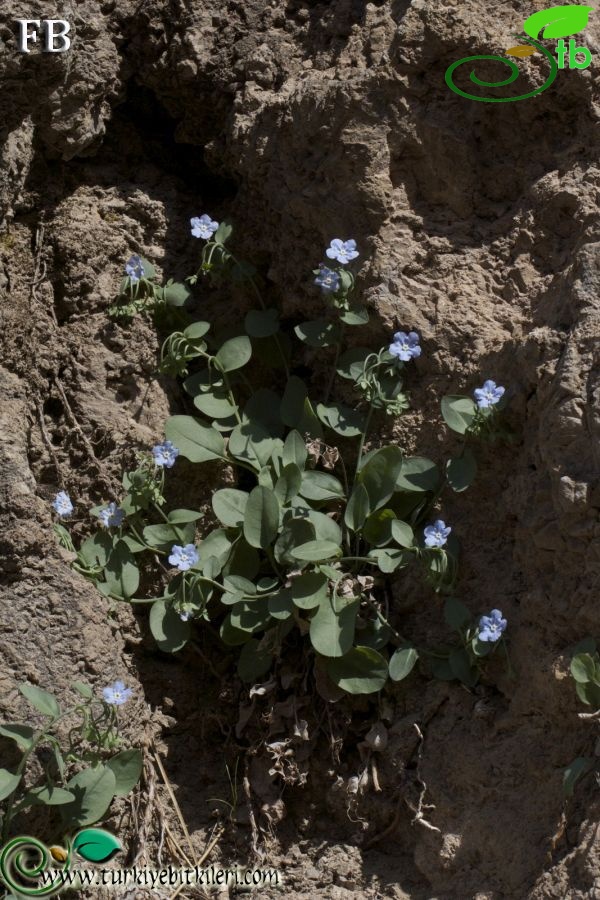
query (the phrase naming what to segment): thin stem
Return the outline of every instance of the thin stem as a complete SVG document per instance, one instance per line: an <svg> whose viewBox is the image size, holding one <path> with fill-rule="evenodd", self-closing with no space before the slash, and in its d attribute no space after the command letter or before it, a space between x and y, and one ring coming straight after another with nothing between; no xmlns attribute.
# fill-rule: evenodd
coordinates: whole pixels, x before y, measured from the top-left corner
<svg viewBox="0 0 600 900"><path fill-rule="evenodd" d="M373 405L371 400L369 407L363 430L361 435L358 452L357 461L354 477L354 483L358 474L366 437L374 410Z"/></svg>
<svg viewBox="0 0 600 900"><path fill-rule="evenodd" d="M393 627L385 616L381 612L375 603L367 595L362 595L368 604L373 610L375 612L381 623L389 629L397 640L402 643L408 643L397 630Z"/></svg>
<svg viewBox="0 0 600 900"><path fill-rule="evenodd" d="M341 347L346 327L344 322L342 323L338 340L336 344L336 348L331 375L327 386L323 402L326 404L331 393L337 372L337 366L341 350Z"/></svg>

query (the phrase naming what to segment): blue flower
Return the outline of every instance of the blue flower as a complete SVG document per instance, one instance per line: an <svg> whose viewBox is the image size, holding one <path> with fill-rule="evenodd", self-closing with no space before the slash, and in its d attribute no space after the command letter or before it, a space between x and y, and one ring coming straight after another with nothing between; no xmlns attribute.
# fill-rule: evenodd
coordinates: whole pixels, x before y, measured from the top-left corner
<svg viewBox="0 0 600 900"><path fill-rule="evenodd" d="M67 492L61 491L56 495L52 505L55 510L60 517L68 517L73 513L74 507Z"/></svg>
<svg viewBox="0 0 600 900"><path fill-rule="evenodd" d="M199 554L195 545L191 543L184 547L177 545L172 545L171 554L168 558L169 563L181 571L187 571L199 561Z"/></svg>
<svg viewBox="0 0 600 900"><path fill-rule="evenodd" d="M343 242L341 239L332 239L330 246L326 251L328 258L333 259L343 264L355 259L359 254L356 248L356 241L352 239Z"/></svg>
<svg viewBox="0 0 600 900"><path fill-rule="evenodd" d="M103 695L105 702L111 705L118 706L122 705L128 701L133 693L132 689L126 687L122 681L118 680L112 685L108 686L103 689Z"/></svg>
<svg viewBox="0 0 600 900"><path fill-rule="evenodd" d="M219 223L211 219L207 214L204 214L200 217L195 217L190 219L190 223L192 227L191 233L194 237L209 240L219 227Z"/></svg>
<svg viewBox="0 0 600 900"><path fill-rule="evenodd" d="M433 524L428 526L424 529L425 543L427 547L434 548L440 548L444 546L451 531L451 527L446 526L444 520L436 520Z"/></svg>
<svg viewBox="0 0 600 900"><path fill-rule="evenodd" d="M180 452L178 448L175 447L171 441L165 441L164 443L153 446L152 452L155 464L158 467L163 467L172 468Z"/></svg>
<svg viewBox="0 0 600 900"><path fill-rule="evenodd" d="M144 269L142 261L139 255L135 254L130 257L125 266L125 270L131 281L135 283L139 281L144 275Z"/></svg>
<svg viewBox="0 0 600 900"><path fill-rule="evenodd" d="M474 395L477 402L477 406L481 409L488 408L498 403L505 392L505 388L501 386L497 386L493 380L486 380L482 387L474 390Z"/></svg>
<svg viewBox="0 0 600 900"><path fill-rule="evenodd" d="M188 622L191 617L191 611L187 610L184 610L179 613L180 620L183 622Z"/></svg>
<svg viewBox="0 0 600 900"><path fill-rule="evenodd" d="M105 527L117 527L121 525L126 513L113 502L112 502L105 507L103 507L98 514L98 518Z"/></svg>
<svg viewBox="0 0 600 900"><path fill-rule="evenodd" d="M315 284L321 287L324 292L334 292L338 290L340 285L340 278L339 273L323 265L321 265L319 273L315 279Z"/></svg>
<svg viewBox="0 0 600 900"><path fill-rule="evenodd" d="M393 342L389 347L389 353L405 363L421 355L422 349L419 344L420 338L417 333L412 331L408 333L402 332L398 332L394 334Z"/></svg>
<svg viewBox="0 0 600 900"><path fill-rule="evenodd" d="M498 641L505 630L507 626L507 620L502 617L502 612L497 609L493 609L488 616L483 616L480 618L479 625L478 640L486 642L494 642Z"/></svg>

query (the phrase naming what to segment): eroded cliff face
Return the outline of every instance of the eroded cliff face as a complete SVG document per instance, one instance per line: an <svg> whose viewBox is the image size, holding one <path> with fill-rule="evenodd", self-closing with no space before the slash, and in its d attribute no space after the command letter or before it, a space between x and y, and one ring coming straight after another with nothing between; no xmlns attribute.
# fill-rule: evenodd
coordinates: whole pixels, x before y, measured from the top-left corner
<svg viewBox="0 0 600 900"><path fill-rule="evenodd" d="M471 388L486 375L509 387L516 445L483 452L477 486L446 509L464 546L460 595L474 612L500 606L509 619L514 680L498 672L499 686L479 694L424 680L398 691L388 747L379 764L382 793L366 796L354 822L327 781L327 748L319 775L284 795L288 819L274 826L270 860L283 866L291 896L374 897L589 897L598 891L597 799L590 784L565 806L561 790L563 766L594 747L593 726L581 723L565 655L568 645L596 631L600 573L600 269L597 68L563 72L545 94L514 104L479 104L457 97L444 84L445 68L461 56L502 51L534 7L523 2L365 2L361 0L242 2L83 2L63 9L26 1L18 17L64 16L72 22L75 43L68 54L14 53L14 3L1 1L1 219L2 351L0 457L3 636L0 669L3 703L12 716L19 705L16 684L26 677L61 691L82 675L101 684L122 674L139 687L130 729L168 750L170 776L199 847L211 823L206 798L229 790L220 766L223 722L212 723L203 701L221 690L211 671L158 656L128 608L109 618L107 602L69 568L52 539L49 500L61 486L88 500L111 499L134 448L152 444L177 396L174 384L154 377L157 341L154 329L140 319L125 331L107 318L126 256L134 250L151 259L167 277L192 272L198 250L188 230L189 216L205 211L234 219L241 252L257 262L285 316L320 305L309 274L332 236L355 237L361 249L360 287L376 315L372 333L378 345L397 324L420 331L425 349L409 385L415 408L401 434L409 447L421 425L420 449L440 453L439 395ZM406 761L415 758L413 721L426 729L420 770L437 833L410 823ZM414 617L415 636L440 629L440 610ZM227 853L243 858L248 836L242 826ZM369 850L363 844L395 818L396 828ZM522 63L525 82L535 85L540 63ZM585 33L587 47L598 49L598 29L592 19Z"/></svg>

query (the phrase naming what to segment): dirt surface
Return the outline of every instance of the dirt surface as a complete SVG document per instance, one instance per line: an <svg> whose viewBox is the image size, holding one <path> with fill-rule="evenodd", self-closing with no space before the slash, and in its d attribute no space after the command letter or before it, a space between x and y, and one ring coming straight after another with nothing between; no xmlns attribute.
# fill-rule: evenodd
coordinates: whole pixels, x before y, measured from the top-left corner
<svg viewBox="0 0 600 900"><path fill-rule="evenodd" d="M159 754L191 836L196 861L219 823L223 829L209 862L252 861L251 807L258 823L260 862L281 868L291 898L449 898L481 900L600 897L597 789L589 781L566 803L561 786L564 765L594 749L594 727L582 722L568 670L568 646L596 631L600 563L600 267L597 68L562 72L552 88L537 98L513 104L474 104L449 92L442 77L449 63L465 55L499 52L539 3L403 0L389 2L270 0L147 0L60 5L0 0L0 259L2 365L0 369L0 588L3 627L0 642L0 701L8 718L26 712L15 686L26 678L64 694L77 677L101 686L120 676L136 689L126 732L149 750L146 779L135 809L154 811L143 828L126 802L114 818L155 865L166 821L177 843L186 841L153 755ZM477 485L443 509L464 545L459 595L475 614L499 605L509 620L514 680L499 667L489 685L472 691L415 677L391 690L382 710L374 701L336 706L332 724L347 735L341 758L311 718L311 753L305 785L267 776L262 760L248 757L252 803L244 796L242 759L234 821L225 815L232 794L223 762L246 738L233 733L247 701L223 665L215 668L210 645L169 658L157 652L141 614L116 609L68 566L52 537L50 500L62 488L85 505L115 497L122 469L161 436L164 418L177 407L177 385L154 375L158 340L153 326L139 318L126 329L107 318L128 254L140 251L168 278L192 272L199 247L189 235L189 216L232 217L241 254L257 263L285 316L319 307L310 274L332 236L355 237L361 249L360 288L374 312L376 346L398 325L420 331L424 350L408 385L417 413L408 415L402 441L440 459L447 436L439 421L439 395L467 391L487 376L508 387L516 445L483 451ZM71 20L76 41L68 54L15 53L14 17L48 18L55 12ZM375 754L380 793L371 780L358 796L347 791L360 766L359 743L378 714L390 732L386 750ZM439 602L427 594L406 613L415 640L443 633ZM269 712L272 733L286 735L290 717L281 709ZM195 300L218 316L232 314L199 288ZM427 822L414 822L414 809L424 783ZM600 30L591 16L586 45L598 51ZM536 63L523 63L525 81L536 83ZM167 840L162 859L178 856Z"/></svg>

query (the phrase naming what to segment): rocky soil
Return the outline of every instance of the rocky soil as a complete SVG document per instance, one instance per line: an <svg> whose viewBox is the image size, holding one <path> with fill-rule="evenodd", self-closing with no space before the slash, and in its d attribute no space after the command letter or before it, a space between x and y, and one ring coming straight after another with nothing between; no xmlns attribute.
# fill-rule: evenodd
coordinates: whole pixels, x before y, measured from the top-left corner
<svg viewBox="0 0 600 900"><path fill-rule="evenodd" d="M553 87L535 99L512 104L477 104L454 95L443 82L447 65L462 56L503 51L533 6L518 0L396 0L365 3L361 0L160 0L51 3L0 1L0 268L2 353L0 371L0 701L7 718L25 713L16 685L27 678L62 695L76 677L100 685L122 676L137 693L126 728L148 748L149 763L139 806L142 815L156 786L155 816L141 828L146 859L155 864L163 821L184 841L173 804L152 763L159 753L189 829L196 861L207 844L230 791L222 755L240 711L229 678L196 655L162 656L147 637L144 615L110 605L69 567L52 538L50 500L61 487L86 505L113 497L134 449L154 444L177 397L174 383L154 376L158 343L154 329L140 318L126 330L107 317L128 254L140 251L168 278L192 272L199 247L189 235L188 217L205 212L233 219L241 253L258 264L285 316L319 303L309 275L332 236L355 237L361 249L360 287L377 316L372 338L379 342L398 324L421 332L425 349L410 383L421 450L441 456L440 394L470 391L485 375L509 388L516 445L484 451L477 485L445 510L464 546L459 595L475 613L499 605L509 620L514 680L499 671L497 685L476 691L416 678L394 689L386 715L389 744L378 760L379 794L371 784L360 798L335 789L335 778L356 775L363 707L353 713L353 734L336 767L326 741L317 746L308 784L281 789L250 771L263 862L282 868L289 897L482 899L600 898L597 787L588 779L567 803L561 789L565 764L594 750L595 726L583 722L568 671L568 645L597 632L600 559L600 266L597 68L561 72ZM68 17L75 41L67 54L15 53L14 18ZM234 825L221 815L224 829L210 862L252 859L248 806L243 795ZM413 820L414 802L424 781L430 829ZM119 822L140 842L130 807L124 803ZM600 31L591 17L584 43L597 53ZM437 601L427 598L430 609L416 628L441 620ZM540 64L525 61L523 79L532 86Z"/></svg>

